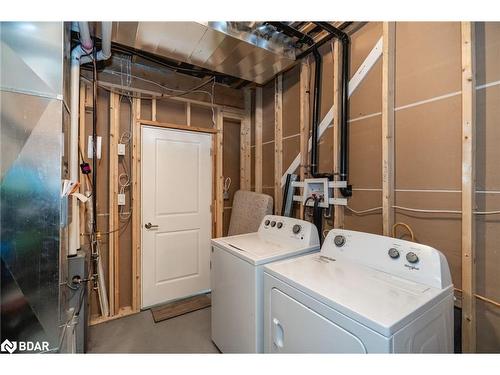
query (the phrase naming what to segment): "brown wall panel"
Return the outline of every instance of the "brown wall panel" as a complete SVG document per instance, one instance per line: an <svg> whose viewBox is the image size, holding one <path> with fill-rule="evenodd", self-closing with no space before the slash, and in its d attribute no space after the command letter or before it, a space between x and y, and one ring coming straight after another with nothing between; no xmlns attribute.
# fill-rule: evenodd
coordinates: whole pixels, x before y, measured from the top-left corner
<svg viewBox="0 0 500 375"><path fill-rule="evenodd" d="M152 120L152 100L142 99L141 100L141 119L146 120Z"/></svg>
<svg viewBox="0 0 500 375"><path fill-rule="evenodd" d="M402 110L396 112L395 119L395 187L402 189L461 189L461 99L459 95L449 98Z"/></svg>
<svg viewBox="0 0 500 375"><path fill-rule="evenodd" d="M499 308L486 303L478 299L476 304L477 314L476 312L477 320L477 352L482 353L500 353L500 310Z"/></svg>
<svg viewBox="0 0 500 375"><path fill-rule="evenodd" d="M351 37L351 50L350 69L351 77L361 65L369 53L373 48L382 35L382 22L370 22L354 33Z"/></svg>
<svg viewBox="0 0 500 375"><path fill-rule="evenodd" d="M263 187L268 187L266 188L274 187L274 142L263 144L262 149L262 157L263 161L262 162L263 166L262 175L262 181Z"/></svg>
<svg viewBox="0 0 500 375"><path fill-rule="evenodd" d="M318 150L318 171L321 173L333 173L333 127L329 127L323 134L319 141Z"/></svg>
<svg viewBox="0 0 500 375"><path fill-rule="evenodd" d="M500 175L498 167L500 160L500 95L500 85L484 88L477 91L476 99L477 103L476 113L477 125L476 163L477 171L476 170L477 190L495 190L500 191Z"/></svg>
<svg viewBox="0 0 500 375"><path fill-rule="evenodd" d="M382 234L382 218L381 211L378 211L361 215L356 215L347 209L345 210L344 227L346 229L371 233L378 234ZM369 208L380 207L382 204L382 193L379 191L354 191L352 196L349 200L349 206L356 210L364 210Z"/></svg>
<svg viewBox="0 0 500 375"><path fill-rule="evenodd" d="M461 34L459 22L397 22L396 27L396 74L395 103L396 107L461 90Z"/></svg>
<svg viewBox="0 0 500 375"><path fill-rule="evenodd" d="M262 94L263 119L262 128L262 141L266 142L274 140L274 79L267 84L263 87Z"/></svg>
<svg viewBox="0 0 500 375"><path fill-rule="evenodd" d="M194 105L191 105L191 126L206 128L215 128L214 121L213 123L213 118L215 118L215 115L211 108L207 107L203 107Z"/></svg>
<svg viewBox="0 0 500 375"><path fill-rule="evenodd" d="M476 63L477 69L476 84L481 85L500 80L500 22L476 22Z"/></svg>
<svg viewBox="0 0 500 375"><path fill-rule="evenodd" d="M223 128L223 171L224 181L228 176L231 180L231 183L229 191L229 200L224 200L224 207L231 207L232 205L234 193L240 188L240 123L235 121L224 119Z"/></svg>
<svg viewBox="0 0 500 375"><path fill-rule="evenodd" d="M223 211L223 236L227 236L229 228L230 223L231 213L232 212L231 208L227 208L225 207Z"/></svg>
<svg viewBox="0 0 500 375"><path fill-rule="evenodd" d="M382 60L379 59L365 77L351 97L349 101L349 118L352 119L381 112L382 108ZM366 51L367 56L370 51Z"/></svg>
<svg viewBox="0 0 500 375"><path fill-rule="evenodd" d="M185 103L163 100L157 100L157 121L162 122L176 124L186 125L186 118Z"/></svg>
<svg viewBox="0 0 500 375"><path fill-rule="evenodd" d="M299 142L300 144L300 137L296 137L288 138L283 140L283 169L282 174L286 171L294 159L295 159L299 152L300 147Z"/></svg>
<svg viewBox="0 0 500 375"><path fill-rule="evenodd" d="M500 275L499 271L500 261L500 253L499 249L500 239L500 215L476 215L476 270L477 292L482 295L494 300L500 301ZM496 210L500 209L500 194L476 194L476 204L479 211Z"/></svg>
<svg viewBox="0 0 500 375"><path fill-rule="evenodd" d="M446 256L451 272L453 282L456 288L461 288L461 215L455 214L417 213L399 210L396 210L395 218L395 222L403 222L411 226L415 234L417 242L433 247L441 251ZM395 205L420 209L449 210L460 210L461 206L461 197L460 193L437 193L405 192L396 192L395 197Z"/></svg>
<svg viewBox="0 0 500 375"><path fill-rule="evenodd" d="M350 124L349 151L349 168L350 182L354 188L381 188L382 184L382 160L381 117L377 116L354 122Z"/></svg>
<svg viewBox="0 0 500 375"><path fill-rule="evenodd" d="M300 79L300 63L291 70L283 74L283 133L283 137L294 135L300 133Z"/></svg>

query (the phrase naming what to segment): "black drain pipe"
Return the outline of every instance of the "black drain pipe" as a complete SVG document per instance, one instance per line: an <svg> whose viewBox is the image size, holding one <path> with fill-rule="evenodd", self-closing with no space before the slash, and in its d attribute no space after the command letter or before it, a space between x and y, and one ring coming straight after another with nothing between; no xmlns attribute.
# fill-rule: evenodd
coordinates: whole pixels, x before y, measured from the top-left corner
<svg viewBox="0 0 500 375"><path fill-rule="evenodd" d="M320 110L322 71L322 58L317 48L313 48L313 53L315 64L315 76L313 96L312 130L312 144L310 158L310 173L313 178L328 178L329 180L333 180L333 174L323 173L318 173L318 131L320 114Z"/></svg>
<svg viewBox="0 0 500 375"><path fill-rule="evenodd" d="M327 31L342 43L342 106L340 122L340 168L339 172L341 181L348 181L348 103L349 67L350 37L344 32L338 29L327 22L315 22L313 23ZM318 65L316 66L315 88L314 95L313 130L312 137L311 164L311 172L314 176L313 170L318 170L313 168L317 168L317 131L319 112L319 93L316 94L318 78ZM352 195L352 186L348 184L346 188L339 189L341 193L344 197L348 197ZM316 63L317 59L316 54L320 55L317 50L313 50ZM314 156L316 159L313 160L313 149L314 151ZM315 121L315 113L317 117Z"/></svg>

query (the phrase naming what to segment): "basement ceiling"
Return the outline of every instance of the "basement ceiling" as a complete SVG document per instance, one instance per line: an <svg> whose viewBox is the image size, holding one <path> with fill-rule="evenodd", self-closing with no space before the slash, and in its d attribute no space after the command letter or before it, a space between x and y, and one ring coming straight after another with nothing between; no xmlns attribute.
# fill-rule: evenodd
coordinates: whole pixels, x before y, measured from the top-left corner
<svg viewBox="0 0 500 375"><path fill-rule="evenodd" d="M258 84L265 84L277 74L291 67L295 62L297 56L327 36L327 34L310 22L222 22L113 22L112 42L169 59L189 64Z"/></svg>

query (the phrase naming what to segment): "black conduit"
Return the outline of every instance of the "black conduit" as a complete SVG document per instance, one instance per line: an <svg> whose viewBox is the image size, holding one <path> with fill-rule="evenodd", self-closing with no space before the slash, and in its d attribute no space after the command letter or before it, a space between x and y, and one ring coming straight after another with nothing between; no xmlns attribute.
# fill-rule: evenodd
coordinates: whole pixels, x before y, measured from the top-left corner
<svg viewBox="0 0 500 375"><path fill-rule="evenodd" d="M327 22L313 22L318 26L327 31L342 43L342 90L341 97L342 105L340 122L340 167L339 173L341 181L348 181L348 105L349 65L350 41L349 36L341 30L336 28ZM315 177L327 177L324 175L317 174L317 148L318 144L317 135L317 128L319 125L319 117L321 69L316 66L314 100L313 117L312 142L311 159L311 174ZM352 189L349 184L348 187L339 189L344 197L352 196ZM316 48L313 51L316 63L321 68L321 57Z"/></svg>

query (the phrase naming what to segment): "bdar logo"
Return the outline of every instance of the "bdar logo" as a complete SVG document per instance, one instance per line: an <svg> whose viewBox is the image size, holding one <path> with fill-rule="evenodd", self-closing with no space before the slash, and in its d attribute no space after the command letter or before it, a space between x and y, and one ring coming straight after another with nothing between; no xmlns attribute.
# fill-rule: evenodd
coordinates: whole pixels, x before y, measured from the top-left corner
<svg viewBox="0 0 500 375"><path fill-rule="evenodd" d="M12 354L17 348L17 344L16 342L12 342L7 339L5 340L4 340L0 346L0 351L4 352L8 352Z"/></svg>

